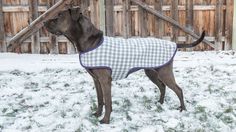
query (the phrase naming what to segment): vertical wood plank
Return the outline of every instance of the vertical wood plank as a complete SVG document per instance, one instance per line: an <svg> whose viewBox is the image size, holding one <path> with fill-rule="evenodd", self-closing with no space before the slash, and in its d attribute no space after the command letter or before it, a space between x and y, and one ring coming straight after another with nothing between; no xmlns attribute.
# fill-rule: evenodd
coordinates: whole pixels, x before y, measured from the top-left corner
<svg viewBox="0 0 236 132"><path fill-rule="evenodd" d="M186 0L186 24L187 28L190 28L188 29L193 30L193 25L194 13L193 6L194 8L193 4L193 0ZM186 41L187 43L191 43L193 40L193 38L189 35L187 35L187 40ZM194 48L188 48L185 50L190 51Z"/></svg>
<svg viewBox="0 0 236 132"><path fill-rule="evenodd" d="M3 10L2 6L3 8L3 4L2 0L0 2L0 52L5 52L8 50L6 49L5 36L4 23Z"/></svg>
<svg viewBox="0 0 236 132"><path fill-rule="evenodd" d="M49 50L50 54L58 54L59 53L58 48L58 43L57 36L50 33L49 34ZM48 8L49 8L55 4L56 2L56 0L48 0L48 4L47 2Z"/></svg>
<svg viewBox="0 0 236 132"><path fill-rule="evenodd" d="M124 33L123 34L124 38L129 38L130 37L131 29L131 24L130 26L131 23L130 18L131 20L130 15L130 0L123 0L123 18L124 22L123 26L124 30L123 29Z"/></svg>
<svg viewBox="0 0 236 132"><path fill-rule="evenodd" d="M161 38L164 36L164 23L161 19L157 18L156 17L155 28L155 36ZM163 4L163 0L155 0L155 2L154 6L155 10L160 11L158 12L163 13L162 8Z"/></svg>
<svg viewBox="0 0 236 132"><path fill-rule="evenodd" d="M40 42L39 31L35 33L34 33L31 38L32 39L31 46L31 52L34 54L39 54L40 52ZM31 0L33 1L29 2L30 6L29 7L31 16L30 21L31 22L36 19L37 19L39 15L38 12L38 0Z"/></svg>
<svg viewBox="0 0 236 132"><path fill-rule="evenodd" d="M105 36L106 33L105 26L105 5L104 0L99 0L99 18L100 26L99 24L100 30L102 30Z"/></svg>
<svg viewBox="0 0 236 132"><path fill-rule="evenodd" d="M215 17L216 21L215 19L216 24L214 25L216 25L215 28L216 29L215 32L216 30L215 35L216 37L215 42L216 46L216 50L222 50L223 46L222 45L222 36L223 20L223 7L222 9L223 1L221 0L217 0L216 3L216 10Z"/></svg>
<svg viewBox="0 0 236 132"><path fill-rule="evenodd" d="M58 48L59 46L58 50L59 54L67 54L68 52L67 53L68 49L67 50L68 46L67 47L68 44L64 42L60 42L59 44L58 42Z"/></svg>
<svg viewBox="0 0 236 132"><path fill-rule="evenodd" d="M75 46L74 48L74 45L68 40L66 42L67 44L67 48L68 54L73 54L77 53L77 50Z"/></svg>
<svg viewBox="0 0 236 132"><path fill-rule="evenodd" d="M236 2L234 2L234 7L233 11L234 9L233 13L234 11L233 15L234 13L233 18L233 28L232 41L232 46L235 51L236 49L236 36L235 38L236 34Z"/></svg>
<svg viewBox="0 0 236 132"><path fill-rule="evenodd" d="M114 15L113 10L114 12L114 0L106 0L105 2L106 16L106 21L105 19L106 23L106 32L107 36L114 36L114 28L113 30L114 26L114 21L113 23L114 19Z"/></svg>
<svg viewBox="0 0 236 132"><path fill-rule="evenodd" d="M226 27L225 34L226 37L225 42L225 50L232 50L232 39L233 27L232 29L233 25L233 12L234 8L236 11L236 7L232 6L234 5L233 0L226 0L226 8L227 6L226 11L226 25L225 29Z"/></svg>
<svg viewBox="0 0 236 132"><path fill-rule="evenodd" d="M148 33L146 32L148 32L147 29L148 29L147 26L147 13L143 8L139 6L138 10L139 18L139 35L143 36L141 37L146 37ZM143 2L146 0L141 0Z"/></svg>
<svg viewBox="0 0 236 132"><path fill-rule="evenodd" d="M178 21L178 15L179 17L178 10L178 0L172 0L171 3L171 10L172 18L177 21ZM177 28L173 26L172 29L172 39L171 37L172 41L177 42L178 34L178 29Z"/></svg>
<svg viewBox="0 0 236 132"><path fill-rule="evenodd" d="M89 2L91 1L87 0L81 0L81 4L80 4L82 11L84 15L89 16L88 8L89 6Z"/></svg>
<svg viewBox="0 0 236 132"><path fill-rule="evenodd" d="M94 25L97 25L97 21L96 8L96 1L92 0L90 0L90 6L91 14L90 12L91 16L91 20Z"/></svg>

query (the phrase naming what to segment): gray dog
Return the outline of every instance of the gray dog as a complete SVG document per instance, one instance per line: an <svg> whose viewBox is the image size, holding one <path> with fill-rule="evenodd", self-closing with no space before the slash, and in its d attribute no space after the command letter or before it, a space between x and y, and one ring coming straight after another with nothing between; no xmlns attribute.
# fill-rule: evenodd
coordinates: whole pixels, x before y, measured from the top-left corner
<svg viewBox="0 0 236 132"><path fill-rule="evenodd" d="M77 49L80 54L80 59L82 66L84 66L88 72L93 78L96 89L97 94L98 106L97 111L93 114L97 117L101 116L103 109L103 105L105 105L105 114L104 118L99 122L109 124L110 120L110 116L112 109L111 88L111 84L112 80L116 80L124 78L129 74L140 69L144 69L146 75L153 83L157 85L161 93L159 102L162 104L164 101L165 91L167 86L175 92L179 99L181 104L180 111L186 110L184 103L183 94L181 88L176 84L173 72L173 58L175 54L177 48L184 48L193 47L199 44L204 38L205 32L202 33L201 38L191 44L175 44L175 43L163 40L151 38L135 39L119 39L103 36L103 32L99 30L91 23L90 19L83 15L79 7L75 7L67 10L62 11L53 19L51 19L44 23L47 30L53 34L59 35L63 35L69 39ZM112 48L102 46L106 41L107 45L114 43ZM124 52L125 58L122 56L120 59L118 55L122 55L124 51L119 51L122 49L128 52ZM126 49L131 45L135 47L131 48L137 50L135 52L130 49ZM133 64L126 67L126 63L129 63L130 61L134 61ZM139 46L140 42L144 43L141 48L134 48ZM157 67L151 63L156 63L156 60L159 60ZM140 55L139 53L142 53L145 48L148 51ZM139 57L144 57L143 62ZM101 52L102 55L95 53L96 52ZM162 52L164 55L160 54L156 52ZM168 59L162 59L162 57L166 57ZM122 61L127 59L131 59L128 61ZM159 47L155 47L155 45L160 45ZM123 42L126 44L118 44ZM117 61L121 59L121 63ZM115 54L112 53L114 49ZM126 68L128 68L133 68L130 70ZM124 72L120 73L122 69ZM100 47L104 47L103 49Z"/></svg>

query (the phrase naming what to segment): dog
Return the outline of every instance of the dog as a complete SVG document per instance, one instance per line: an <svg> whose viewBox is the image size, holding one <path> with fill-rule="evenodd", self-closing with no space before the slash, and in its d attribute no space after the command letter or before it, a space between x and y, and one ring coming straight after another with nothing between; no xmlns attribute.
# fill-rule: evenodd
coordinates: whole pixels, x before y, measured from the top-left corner
<svg viewBox="0 0 236 132"><path fill-rule="evenodd" d="M143 67L135 68L131 71L126 71L124 75L114 77L113 74L112 68L108 66L101 66L104 64L100 64L97 66L90 66L94 64L87 64L87 62L94 61L101 60L97 55L85 55L91 52L92 53L95 49L99 49L102 43L110 37L103 36L103 32L96 28L92 23L88 17L84 16L80 8L78 7L72 7L58 13L58 15L54 18L47 21L44 24L47 30L51 33L57 35L63 35L70 40L80 54L80 62L83 58L82 66L84 66L88 73L92 76L96 89L98 105L96 112L93 114L97 117L102 116L103 107L105 104L105 114L103 118L100 123L110 124L110 115L112 111L111 85L112 81L124 78L129 74L140 69L144 69L146 76L155 84L156 84L160 91L160 97L159 102L163 105L166 89L166 85L175 92L178 97L180 101L180 111L186 110L184 103L183 93L181 88L177 84L174 77L173 70L173 58L177 48L186 48L193 47L199 44L204 38L206 32L203 32L200 38L194 42L190 44L176 44L172 42L164 40L158 40L168 44L167 48L172 48L172 52L169 57L167 62L163 63L156 67L152 65L149 67ZM93 61L93 59L86 61L86 57L89 58L97 57ZM109 51L108 54L105 54L106 58L110 58ZM131 39L120 39L125 42ZM150 45L146 45L142 48L144 48ZM144 37L143 41L147 41ZM165 47L161 49L165 51ZM130 42L125 45L131 44ZM109 50L113 50L111 47ZM136 51L137 54L140 51Z"/></svg>

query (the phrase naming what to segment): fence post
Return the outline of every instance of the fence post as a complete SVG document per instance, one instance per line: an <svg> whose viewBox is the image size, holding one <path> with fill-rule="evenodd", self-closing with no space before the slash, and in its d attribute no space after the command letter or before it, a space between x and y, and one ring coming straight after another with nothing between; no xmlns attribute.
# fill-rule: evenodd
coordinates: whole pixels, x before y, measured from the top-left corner
<svg viewBox="0 0 236 132"><path fill-rule="evenodd" d="M105 25L105 10L104 6L105 6L104 0L99 0L100 4L99 2L99 8L100 6L99 10L100 18L99 17L100 21L99 19L100 25L100 30L102 30L105 36L106 32Z"/></svg>
<svg viewBox="0 0 236 132"><path fill-rule="evenodd" d="M114 11L113 13L114 9L114 0L106 0L105 3L106 15L105 19L106 17L106 30L107 36L114 36L114 28L113 30L114 26L114 21L113 23L114 19Z"/></svg>
<svg viewBox="0 0 236 132"><path fill-rule="evenodd" d="M157 17L156 19L155 28L155 33L156 31L155 36L161 38L164 36L164 23L162 19L161 21L161 19ZM155 10L160 11L158 12L163 13L162 8L163 4L163 0L155 0L154 6Z"/></svg>
<svg viewBox="0 0 236 132"><path fill-rule="evenodd" d="M50 54L58 54L59 53L58 40L56 35L49 33L49 45L50 49L49 47L50 52L49 50ZM47 4L48 8L49 8L55 4L57 2L54 0L48 0L48 4L47 2L48 6Z"/></svg>
<svg viewBox="0 0 236 132"><path fill-rule="evenodd" d="M222 34L223 30L222 32L223 24L223 1L221 0L217 0L216 2L216 6L215 21L215 30L216 28L215 36L216 36L215 41L216 49L214 50L222 50L223 46L222 45Z"/></svg>
<svg viewBox="0 0 236 132"><path fill-rule="evenodd" d="M188 27L191 31L193 29L193 25L194 13L193 6L194 8L193 4L193 0L186 0L187 4L186 2L186 23L187 29ZM186 41L187 43L191 43L193 39L190 35L187 35L187 40ZM188 48L185 50L190 51L194 50L192 49L194 48Z"/></svg>
<svg viewBox="0 0 236 132"><path fill-rule="evenodd" d="M5 36L4 24L4 20L3 17L4 19L3 14L3 4L2 0L0 2L0 52L6 52L7 51L6 47Z"/></svg>
<svg viewBox="0 0 236 132"><path fill-rule="evenodd" d="M236 3L234 0L234 11L233 15L234 13L233 22L233 35L232 33L233 42L232 40L233 49L236 50L236 36L235 38L236 34Z"/></svg>
<svg viewBox="0 0 236 132"><path fill-rule="evenodd" d="M172 0L171 3L171 10L172 18L177 21L178 21L179 17L178 19L179 15L178 10L178 0ZM171 37L172 41L177 42L178 40L178 29L177 28L173 26L172 29L173 30L172 35L172 39Z"/></svg>
<svg viewBox="0 0 236 132"><path fill-rule="evenodd" d="M234 8L233 1L235 0L226 0L226 20L225 24L226 22L225 27L225 50L232 50L232 41L233 25L233 12Z"/></svg>
<svg viewBox="0 0 236 132"><path fill-rule="evenodd" d="M35 33L34 33L31 38L32 39L31 44L31 52L34 54L39 54L40 52L40 42L39 31ZM38 15L38 0L31 0L33 1L29 2L30 4L29 9L30 7L30 13L31 15L30 22L35 21L33 20L37 19Z"/></svg>
<svg viewBox="0 0 236 132"><path fill-rule="evenodd" d="M125 38L129 38L130 36L131 31L131 27L130 22L131 24L130 18L131 20L130 16L131 18L130 11L130 0L123 0L123 18L124 22L123 20L124 24L123 23L124 27L123 25L124 30L123 28L124 33L123 31L123 35Z"/></svg>
<svg viewBox="0 0 236 132"><path fill-rule="evenodd" d="M143 8L139 6L138 10L139 20L139 35L143 36L141 37L146 37L148 35L148 31L146 30L148 30L147 25L147 11L143 9ZM144 0L141 1L143 2Z"/></svg>
<svg viewBox="0 0 236 132"><path fill-rule="evenodd" d="M91 17L90 17L93 24L96 25L97 25L97 12L96 5L96 1L92 0L90 0L90 13Z"/></svg>

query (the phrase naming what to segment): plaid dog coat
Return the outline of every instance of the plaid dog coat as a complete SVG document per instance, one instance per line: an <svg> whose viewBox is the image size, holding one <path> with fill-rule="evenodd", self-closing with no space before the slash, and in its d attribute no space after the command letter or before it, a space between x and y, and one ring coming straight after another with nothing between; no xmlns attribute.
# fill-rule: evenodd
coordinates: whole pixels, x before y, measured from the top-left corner
<svg viewBox="0 0 236 132"><path fill-rule="evenodd" d="M173 42L168 41L154 38L132 38L128 39L108 37L104 36L99 45L95 48L85 52L80 53L80 62L82 66L88 69L107 68L111 70L112 74L112 80L117 80L125 78L131 73L141 69L146 69L159 68L165 65L172 60L177 50L177 45Z"/></svg>

